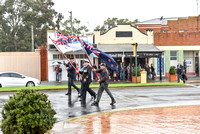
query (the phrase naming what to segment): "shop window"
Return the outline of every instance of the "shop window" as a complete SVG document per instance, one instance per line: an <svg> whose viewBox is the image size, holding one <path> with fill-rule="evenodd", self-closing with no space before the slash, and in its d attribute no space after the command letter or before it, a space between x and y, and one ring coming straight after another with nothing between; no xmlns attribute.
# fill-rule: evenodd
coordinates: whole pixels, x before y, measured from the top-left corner
<svg viewBox="0 0 200 134"><path fill-rule="evenodd" d="M177 66L178 52L176 51L170 51L170 66Z"/></svg>

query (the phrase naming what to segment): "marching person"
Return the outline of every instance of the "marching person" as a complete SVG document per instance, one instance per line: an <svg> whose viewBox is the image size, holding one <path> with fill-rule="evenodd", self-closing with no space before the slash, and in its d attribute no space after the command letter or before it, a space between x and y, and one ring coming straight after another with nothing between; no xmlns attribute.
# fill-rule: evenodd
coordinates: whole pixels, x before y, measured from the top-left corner
<svg viewBox="0 0 200 134"><path fill-rule="evenodd" d="M95 100L96 98L96 93L90 88L89 87L91 82L92 82L91 76L92 70L92 68L89 64L89 62L90 61L86 60L84 62L84 67L82 71L78 71L80 72L81 75L82 73L81 88L81 104L86 104L86 96L87 90L90 94L90 95L94 97Z"/></svg>
<svg viewBox="0 0 200 134"><path fill-rule="evenodd" d="M98 73L100 73L100 79L99 81L100 85L97 95L97 100L93 103L91 104L94 106L98 106L100 100L103 92L105 90L110 97L111 98L111 102L110 105L114 105L116 102L112 94L108 88L109 80L109 76L108 71L106 67L106 65L107 64L103 63L99 66L102 68L98 70L94 70Z"/></svg>
<svg viewBox="0 0 200 134"><path fill-rule="evenodd" d="M65 61L63 61L65 66L67 67L68 75L68 93L64 94L67 95L71 95L71 86L72 86L77 90L79 97L80 95L80 90L74 83L75 78L76 76L76 72L75 74L76 70L75 71L74 66L76 69L76 65L74 61L74 58L70 58L70 61L66 64L65 65Z"/></svg>

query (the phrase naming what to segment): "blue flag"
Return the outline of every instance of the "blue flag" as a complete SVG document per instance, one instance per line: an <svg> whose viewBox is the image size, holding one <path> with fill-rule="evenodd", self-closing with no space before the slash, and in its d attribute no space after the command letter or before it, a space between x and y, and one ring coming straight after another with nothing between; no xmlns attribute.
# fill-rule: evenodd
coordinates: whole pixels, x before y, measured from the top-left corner
<svg viewBox="0 0 200 134"><path fill-rule="evenodd" d="M82 40L83 47L84 47L88 55L93 54L100 58L104 63L106 63L107 66L111 69L116 72L118 72L117 64L113 58L109 55L93 47L84 41Z"/></svg>

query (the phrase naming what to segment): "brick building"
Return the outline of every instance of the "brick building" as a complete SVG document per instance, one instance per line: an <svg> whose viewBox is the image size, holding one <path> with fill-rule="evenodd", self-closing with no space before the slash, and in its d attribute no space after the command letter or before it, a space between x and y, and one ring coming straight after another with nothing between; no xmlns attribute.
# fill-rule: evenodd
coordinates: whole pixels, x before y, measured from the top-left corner
<svg viewBox="0 0 200 134"><path fill-rule="evenodd" d="M160 18L154 19L147 21L137 23L134 25L144 33L150 30L155 32L154 33L154 45L164 52L163 58L164 58L165 63L169 63L170 64L165 64L165 71L167 77L170 66L176 66L179 61L183 64L184 59L187 61L188 65L187 70L187 74L190 75L199 75L199 71L200 43L200 24L199 19L200 21L200 16L195 16L194 17L190 17L168 18Z"/></svg>

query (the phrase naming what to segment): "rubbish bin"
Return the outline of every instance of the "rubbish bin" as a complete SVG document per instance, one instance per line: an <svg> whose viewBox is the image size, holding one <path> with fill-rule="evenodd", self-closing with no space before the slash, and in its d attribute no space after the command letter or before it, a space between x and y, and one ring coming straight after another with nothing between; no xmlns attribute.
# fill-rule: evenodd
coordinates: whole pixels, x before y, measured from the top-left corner
<svg viewBox="0 0 200 134"><path fill-rule="evenodd" d="M142 84L147 83L147 72L145 71L141 71L141 82Z"/></svg>

